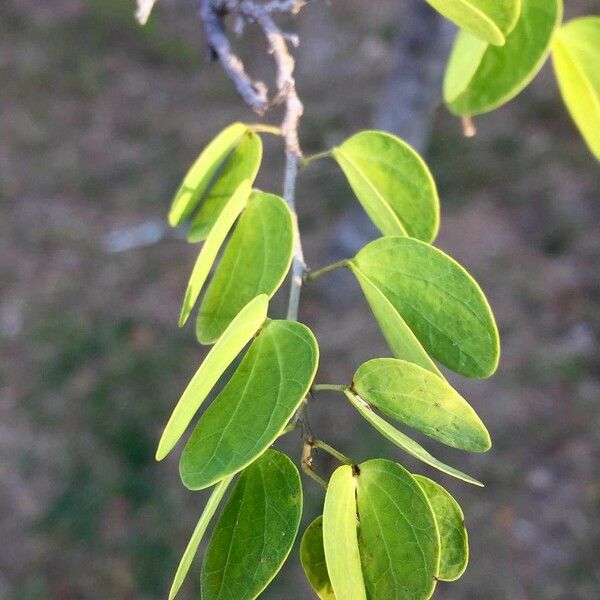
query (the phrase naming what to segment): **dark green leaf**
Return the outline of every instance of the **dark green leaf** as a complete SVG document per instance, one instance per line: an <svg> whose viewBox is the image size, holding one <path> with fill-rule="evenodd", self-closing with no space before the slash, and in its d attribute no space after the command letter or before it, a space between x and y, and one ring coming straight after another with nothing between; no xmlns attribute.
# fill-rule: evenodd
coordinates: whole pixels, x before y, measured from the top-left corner
<svg viewBox="0 0 600 600"><path fill-rule="evenodd" d="M209 186L218 170L238 144L248 130L247 126L241 123L234 123L217 135L203 151L185 176L184 180L175 197L169 215L169 223L173 226L179 225L189 217L196 207Z"/></svg>
<svg viewBox="0 0 600 600"><path fill-rule="evenodd" d="M288 457L274 450L268 450L242 474L220 517L210 541L202 567L201 588L203 600L252 600L260 594L280 570L291 549L297 534L302 512L302 489L297 469Z"/></svg>
<svg viewBox="0 0 600 600"><path fill-rule="evenodd" d="M352 466L340 466L333 474L328 485L325 501L323 516L323 541L327 567L335 596L337 599L367 600L363 579L357 535L357 528L356 481L352 471Z"/></svg>
<svg viewBox="0 0 600 600"><path fill-rule="evenodd" d="M415 364L392 358L382 358L371 360L361 365L354 375L353 389L363 399L387 415L420 431L426 435L450 446L472 452L483 452L489 450L491 443L487 430L473 409L445 380Z"/></svg>
<svg viewBox="0 0 600 600"><path fill-rule="evenodd" d="M355 194L372 221L384 235L408 235L429 242L436 237L439 226L439 200L434 180L427 166L419 155L407 144L395 136L380 131L364 131L353 136L333 150L332 154L344 172Z"/></svg>
<svg viewBox="0 0 600 600"><path fill-rule="evenodd" d="M335 597L327 569L323 543L323 530L322 517L321 515L308 526L303 536L300 550L301 562L307 578L318 597L322 600L335 600Z"/></svg>
<svg viewBox="0 0 600 600"><path fill-rule="evenodd" d="M402 317L428 352L446 366L468 377L487 377L496 370L499 358L499 340L497 328L490 308L480 288L471 276L457 263L438 249L414 239L395 237L384 237L370 243L360 251L352 262L385 296Z"/></svg>
<svg viewBox="0 0 600 600"><path fill-rule="evenodd" d="M232 322L214 347L210 351L183 393L170 418L161 437L156 456L157 460L162 460L173 448L187 427L200 406L218 380L227 368L264 323L267 317L268 299L266 295L259 295L245 306Z"/></svg>
<svg viewBox="0 0 600 600"><path fill-rule="evenodd" d="M204 240L213 226L224 207L244 180L248 179L253 183L259 170L262 158L262 139L252 131L247 129L235 149L229 157L223 168L219 173L215 182L192 221L188 236L189 242L196 242Z"/></svg>
<svg viewBox="0 0 600 600"><path fill-rule="evenodd" d="M228 476L240 471L264 452L275 440L296 411L311 385L318 363L318 349L316 341L310 330L300 323L288 321L268 321L257 336L231 379L202 416L186 445L181 458L180 473L183 482L189 489L203 489Z"/></svg>
<svg viewBox="0 0 600 600"><path fill-rule="evenodd" d="M435 587L440 561L440 539L434 514L425 494L411 474L398 464L388 460L376 459L358 465L360 472L356 479L356 491L358 512L360 523L358 534L363 576L369 598L376 599L410 598L416 600L427 600L431 595Z"/></svg>
<svg viewBox="0 0 600 600"><path fill-rule="evenodd" d="M283 200L277 196L260 192L253 192L243 213L225 250L200 306L196 330L198 340L205 345L216 341L243 306L258 294L273 295L284 280L292 260L294 238L292 216L289 209Z"/></svg>
<svg viewBox="0 0 600 600"><path fill-rule="evenodd" d="M358 411L376 430L393 443L417 459L447 474L477 486L483 487L482 483L454 468L443 463L434 457L419 444L395 428L372 410L366 403L349 391L347 391L346 396L352 404Z"/></svg>
<svg viewBox="0 0 600 600"><path fill-rule="evenodd" d="M428 478L418 475L413 475L427 496L434 512L440 534L441 546L441 558L438 578L445 581L454 581L462 575L467 567L469 555L468 538L464 522L464 515L457 501L441 486Z"/></svg>

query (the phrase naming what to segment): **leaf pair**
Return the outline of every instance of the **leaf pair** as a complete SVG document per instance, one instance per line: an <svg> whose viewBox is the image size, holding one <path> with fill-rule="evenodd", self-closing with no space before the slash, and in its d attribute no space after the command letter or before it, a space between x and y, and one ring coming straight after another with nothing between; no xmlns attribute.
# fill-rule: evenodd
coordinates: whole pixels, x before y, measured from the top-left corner
<svg viewBox="0 0 600 600"><path fill-rule="evenodd" d="M553 36L562 19L562 0L521 0L522 4L518 19L506 38L504 45L495 47L466 31L461 31L457 37L449 60L444 83L444 99L450 110L457 115L475 115L490 111L509 101L522 91L540 70L549 54ZM489 4L496 4L494 0L490 0Z"/></svg>
<svg viewBox="0 0 600 600"><path fill-rule="evenodd" d="M221 600L232 598L239 600L254 600L276 575L287 558L297 534L302 512L303 498L299 472L288 457L274 450L267 450L264 454L244 470L217 522L202 564L201 582L202 598L206 600ZM213 516L231 478L227 478L217 485L209 500L179 565L168 599L173 599L181 587L208 523Z"/></svg>
<svg viewBox="0 0 600 600"><path fill-rule="evenodd" d="M322 517L312 523L304 535L301 548L301 558L307 577L322 600L349 598L355 599L408 597L420 600L430 598L438 579L451 580L458 578L464 572L468 558L468 548L462 513L456 501L442 488L428 479L414 477L398 464L377 458L354 467L342 466L335 471L329 483Z"/></svg>
<svg viewBox="0 0 600 600"><path fill-rule="evenodd" d="M499 336L491 310L480 288L471 276L457 263L438 249L414 239L397 237L385 237L375 240L364 247L348 265L356 276L383 332L397 358L413 362L435 374L440 374L429 355L451 369L468 377L487 377L496 370L499 358Z"/></svg>

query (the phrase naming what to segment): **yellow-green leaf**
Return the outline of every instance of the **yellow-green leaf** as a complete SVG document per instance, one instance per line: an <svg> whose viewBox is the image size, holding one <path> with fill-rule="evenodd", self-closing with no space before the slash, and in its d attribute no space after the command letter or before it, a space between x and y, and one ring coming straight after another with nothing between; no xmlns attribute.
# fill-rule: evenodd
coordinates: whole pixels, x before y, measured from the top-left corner
<svg viewBox="0 0 600 600"><path fill-rule="evenodd" d="M323 515L323 542L327 568L335 596L339 599L366 600L367 596L363 579L357 533L356 481L350 466L345 465L338 468L331 477L326 494Z"/></svg>
<svg viewBox="0 0 600 600"><path fill-rule="evenodd" d="M474 485L483 487L483 484L470 476L454 468L443 463L434 457L419 444L395 428L372 410L369 405L349 390L348 389L345 393L350 402L358 411L376 430L393 443L415 458L447 474Z"/></svg>
<svg viewBox="0 0 600 600"><path fill-rule="evenodd" d="M420 156L407 144L393 135L379 131L363 131L351 137L331 152L344 172L352 189L370 218L383 235L406 235L430 242L436 237L439 226L439 200L435 183L427 166Z"/></svg>
<svg viewBox="0 0 600 600"><path fill-rule="evenodd" d="M371 359L360 366L354 375L353 388L364 400L388 416L418 430L428 436L452 447L473 452L486 452L491 446L490 436L484 425L468 402L458 394L446 380L415 364L392 358Z"/></svg>
<svg viewBox="0 0 600 600"><path fill-rule="evenodd" d="M208 525L228 487L233 477L229 477L224 479L216 485L194 530L178 566L169 594L169 600L173 600L179 591L186 577Z"/></svg>
<svg viewBox="0 0 600 600"><path fill-rule="evenodd" d="M467 567L469 554L467 530L465 526L463 512L457 501L440 485L428 478L420 475L413 475L427 496L434 512L440 534L441 548L441 558L438 579L445 581L454 581L461 577Z"/></svg>
<svg viewBox="0 0 600 600"><path fill-rule="evenodd" d="M214 184L207 195L193 219L188 234L188 242L198 242L204 240L215 223L223 208L231 198L241 183L247 179L253 183L257 175L262 159L262 142L260 136L247 128L239 142L218 174Z"/></svg>
<svg viewBox="0 0 600 600"><path fill-rule="evenodd" d="M301 563L306 576L310 584L317 595L321 600L334 600L336 599L327 569L323 543L323 529L322 516L319 516L309 525L304 534L302 540L300 550Z"/></svg>
<svg viewBox="0 0 600 600"><path fill-rule="evenodd" d="M587 16L570 21L559 30L553 42L553 60L557 78L563 99L574 121L595 157L600 161L600 16Z"/></svg>
<svg viewBox="0 0 600 600"><path fill-rule="evenodd" d="M173 201L169 215L169 223L173 226L179 225L189 217L197 206L200 200L208 188L218 170L239 143L243 136L248 130L247 125L240 123L234 123L218 134L202 152L185 177Z"/></svg>
<svg viewBox="0 0 600 600"><path fill-rule="evenodd" d="M277 438L296 411L309 389L314 377L318 363L318 347L312 332L305 326L297 322L285 321L268 321L258 334L232 377L199 420L182 453L180 464L180 475L185 486L191 489L203 489L243 469L264 452Z"/></svg>
<svg viewBox="0 0 600 600"><path fill-rule="evenodd" d="M373 459L359 465L356 480L357 505L360 524L358 536L363 575L368 597L372 599L405 599L424 600L430 598L435 587L440 561L440 538L432 508L422 488L407 470L390 460ZM353 598L356 596L348 595L343 598Z"/></svg>
<svg viewBox="0 0 600 600"><path fill-rule="evenodd" d="M197 338L203 345L215 342L244 305L258 294L265 294L271 297L283 282L291 264L293 252L294 237L291 212L283 200L277 196L255 191L250 197L245 210L240 218L228 243L200 306L196 327Z"/></svg>
<svg viewBox="0 0 600 600"><path fill-rule="evenodd" d="M450 110L457 115L475 115L491 111L512 99L522 91L541 69L548 56L553 36L562 18L562 0L522 0L522 8L518 21L508 36L503 46L493 46L473 37L470 33L463 31L458 34L449 60L444 83L444 99Z"/></svg>
<svg viewBox="0 0 600 600"><path fill-rule="evenodd" d="M157 460L162 460L173 448L187 427L200 406L220 377L252 337L265 322L268 308L268 297L260 294L245 306L232 322L214 347L210 351L183 393L172 414L161 437L156 455Z"/></svg>
<svg viewBox="0 0 600 600"><path fill-rule="evenodd" d="M496 45L504 45L506 36L514 27L520 14L521 0L427 0L435 9L464 30L484 41Z"/></svg>
<svg viewBox="0 0 600 600"><path fill-rule="evenodd" d="M240 185L217 219L206 240L199 254L191 275L184 298L179 320L179 327L184 326L197 300L219 251L227 235L238 217L246 205L251 192L251 185L249 180L245 180Z"/></svg>
<svg viewBox="0 0 600 600"><path fill-rule="evenodd" d="M287 456L274 450L269 450L243 472L218 521L210 541L202 567L201 594L203 600L255 600L279 571L289 554L297 534L302 512L302 489L298 470Z"/></svg>
<svg viewBox="0 0 600 600"><path fill-rule="evenodd" d="M499 358L499 336L491 310L483 293L472 277L457 263L438 249L415 239L396 237L382 237L370 243L362 249L352 261L361 272L381 291L402 317L430 355L449 368L469 377L487 377L496 370Z"/></svg>

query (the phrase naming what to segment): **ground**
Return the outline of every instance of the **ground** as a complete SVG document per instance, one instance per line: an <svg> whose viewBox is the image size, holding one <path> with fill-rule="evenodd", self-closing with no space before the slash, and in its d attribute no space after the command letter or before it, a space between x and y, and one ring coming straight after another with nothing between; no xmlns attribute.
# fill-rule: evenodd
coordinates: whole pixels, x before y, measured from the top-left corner
<svg viewBox="0 0 600 600"><path fill-rule="evenodd" d="M217 67L207 62L191 1L162 2L143 32L133 22L131 4L120 0L56 0L51 7L32 0L7 0L0 5L0 207L0 597L13 600L163 597L206 496L185 492L178 479L176 457L158 465L153 458L156 441L174 402L204 355L191 330L175 327L181 298L197 250L162 226L174 190L186 169L211 136L234 119L256 120L241 105ZM599 479L600 384L598 355L600 282L600 173L561 105L549 65L530 88L502 110L477 120L478 136L464 140L459 123L439 107L428 157L442 197L442 227L438 245L463 263L481 283L496 312L503 340L503 359L496 377L481 383L452 378L488 424L495 446L489 454L473 457L435 447L438 455L486 482L483 491L439 477L464 505L471 541L471 566L460 582L439 587L439 599L592 600L600 587ZM299 86L307 104L301 139L307 152L322 149L369 125L391 60L393 3L350 1L320 5L302 18ZM322 351L319 381L345 382L363 359L386 354L386 348L357 290L348 279L343 298L333 296L325 281L306 290L301 317L316 331ZM320 267L335 226L353 199L334 163L322 162L300 173L298 203L309 263ZM427 472L369 430L337 396L324 394L314 401L311 416L318 434L358 460L373 456L395 457L418 472ZM300 599L312 597L297 564L296 551L266 598ZM281 188L282 160L277 140L270 139L259 185L273 192ZM322 492L307 479L306 524L317 514ZM569 2L569 14L590 12L595 2ZM197 567L183 597L197 597ZM258 38L245 44L246 52L261 48ZM252 66L263 72L269 64L257 58ZM297 454L297 439L291 438L286 447ZM148 242L126 250L129 242Z"/></svg>

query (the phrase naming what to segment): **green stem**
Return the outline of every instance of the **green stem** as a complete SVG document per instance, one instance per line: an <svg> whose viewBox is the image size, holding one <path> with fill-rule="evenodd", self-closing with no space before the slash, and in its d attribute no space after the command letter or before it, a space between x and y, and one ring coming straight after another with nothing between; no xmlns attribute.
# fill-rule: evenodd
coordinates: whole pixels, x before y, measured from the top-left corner
<svg viewBox="0 0 600 600"><path fill-rule="evenodd" d="M329 151L324 151L304 158L302 161L302 166L305 167L312 163L313 162L321 159L326 158L331 156L331 150L327 150Z"/></svg>
<svg viewBox="0 0 600 600"><path fill-rule="evenodd" d="M339 392L344 393L348 386L343 385L331 384L316 384L312 386L312 391L335 391Z"/></svg>
<svg viewBox="0 0 600 600"><path fill-rule="evenodd" d="M349 259L342 260L314 271L309 272L305 277L305 281L313 281L335 270L347 267L349 263Z"/></svg>
<svg viewBox="0 0 600 600"><path fill-rule="evenodd" d="M313 447L324 451L328 453L342 463L347 465L351 465L355 464L355 462L331 446L321 440L315 439L312 442Z"/></svg>

